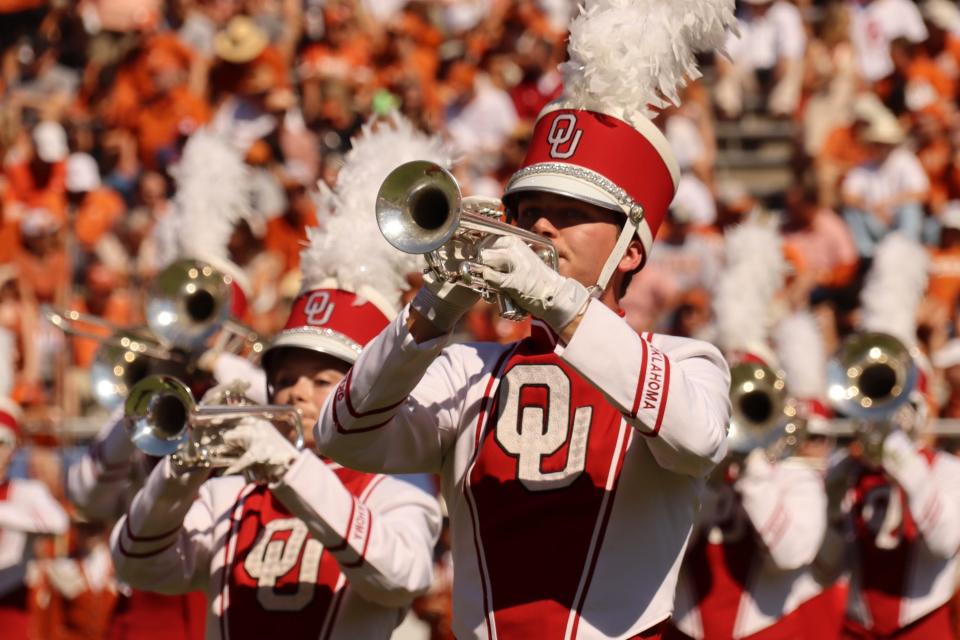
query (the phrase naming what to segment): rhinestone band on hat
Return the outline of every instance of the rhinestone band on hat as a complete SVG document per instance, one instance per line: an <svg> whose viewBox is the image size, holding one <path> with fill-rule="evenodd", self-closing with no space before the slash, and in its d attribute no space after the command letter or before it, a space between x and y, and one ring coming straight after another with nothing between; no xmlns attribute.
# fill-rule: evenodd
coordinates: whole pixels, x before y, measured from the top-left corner
<svg viewBox="0 0 960 640"><path fill-rule="evenodd" d="M584 180L593 184L608 193L623 207L628 211L628 217L637 226L644 218L642 206L633 199L627 192L614 182L594 171L575 165L563 163L546 163L540 162L519 170L512 176L506 187L507 193L517 181L527 177L546 174L561 174Z"/></svg>
<svg viewBox="0 0 960 640"><path fill-rule="evenodd" d="M358 355L362 352L362 347L356 342L348 338L341 333L328 328L308 327L298 327L284 330L281 335L318 335L322 337L331 339L348 348Z"/></svg>

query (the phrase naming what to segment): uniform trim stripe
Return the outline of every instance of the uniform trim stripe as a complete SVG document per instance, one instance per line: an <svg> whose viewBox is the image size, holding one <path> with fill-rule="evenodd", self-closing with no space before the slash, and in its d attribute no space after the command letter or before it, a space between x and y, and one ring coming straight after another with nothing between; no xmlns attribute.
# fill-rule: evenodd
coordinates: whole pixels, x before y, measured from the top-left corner
<svg viewBox="0 0 960 640"><path fill-rule="evenodd" d="M349 535L354 522L357 504L357 498L351 498L351 508L350 512L341 542L335 545L326 547L327 551L334 553L342 551L347 548Z"/></svg>
<svg viewBox="0 0 960 640"><path fill-rule="evenodd" d="M178 540L176 538L164 545L153 550L142 552L133 552L128 550L125 546L123 540L125 536L121 535L117 537L119 551L125 556L131 558L139 558L139 559L152 557L160 554L174 546Z"/></svg>
<svg viewBox="0 0 960 640"><path fill-rule="evenodd" d="M381 408L363 412L356 411L351 402L351 390L352 374L353 368L351 367L347 374L345 381L344 398L349 414L354 418L358 419L386 412L397 408L404 402L405 398L391 405Z"/></svg>
<svg viewBox="0 0 960 640"><path fill-rule="evenodd" d="M129 540L136 543L155 542L166 538L179 532L182 527L182 523L175 528L161 534L146 536L134 534L130 525L130 516L128 511L124 526L124 532Z"/></svg>
<svg viewBox="0 0 960 640"><path fill-rule="evenodd" d="M583 572L574 602L575 606L568 620L567 629L564 636L564 640L569 640L576 638L583 608L596 567L606 530L612 511L616 491L619 485L620 473L633 436L634 430L621 420L618 436L611 461L605 486L605 493L603 498L588 552L589 561Z"/></svg>
<svg viewBox="0 0 960 640"><path fill-rule="evenodd" d="M489 583L489 575L480 537L478 513L471 489L470 476L479 454L481 440L485 422L491 401L491 391L495 383L503 373L503 368L509 357L516 351L518 344L502 354L492 370L491 375L484 393L476 425L475 446L472 458L467 467L464 478L463 491L468 507L472 524L474 545L477 556L478 568L481 575L482 599L485 614L484 619L488 640L497 640L494 614L492 607L492 587Z"/></svg>
<svg viewBox="0 0 960 640"><path fill-rule="evenodd" d="M385 426L392 420L393 416L391 416L384 421L380 423L366 427L349 429L342 426L337 413L337 405L338 403L335 398L332 407L332 416L338 433L346 435L364 433L379 429Z"/></svg>

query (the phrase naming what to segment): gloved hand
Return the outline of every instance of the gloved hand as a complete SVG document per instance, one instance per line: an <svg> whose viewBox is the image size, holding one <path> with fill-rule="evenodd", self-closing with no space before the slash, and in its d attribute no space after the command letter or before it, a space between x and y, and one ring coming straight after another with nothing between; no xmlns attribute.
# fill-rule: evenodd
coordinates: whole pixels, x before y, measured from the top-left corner
<svg viewBox="0 0 960 640"><path fill-rule="evenodd" d="M224 441L228 444L245 451L235 462L225 469L224 474L243 473L249 480L272 482L281 478L298 457L299 452L288 440L281 435L271 423L260 418L250 416L240 420L236 427L224 434Z"/></svg>
<svg viewBox="0 0 960 640"><path fill-rule="evenodd" d="M862 450L862 458L872 466L879 467L883 465L884 449L886 440L894 429L888 420L879 420L877 421L859 421L855 427L857 438Z"/></svg>
<svg viewBox="0 0 960 640"><path fill-rule="evenodd" d="M426 318L438 329L446 333L452 330L458 321L467 311L473 307L480 298L479 293L465 286L441 280L431 272L427 272L423 278L424 284L411 302L411 307Z"/></svg>
<svg viewBox="0 0 960 640"><path fill-rule="evenodd" d="M223 382L212 387L206 391L198 404L204 406L218 406L232 404L236 404L238 399L246 396L251 385L248 381L241 379L234 379L228 382Z"/></svg>
<svg viewBox="0 0 960 640"><path fill-rule="evenodd" d="M480 256L483 266L483 279L490 285L508 296L519 306L535 317L543 320L558 333L578 316L587 303L590 296L586 287L571 278L564 277L549 267L521 240L514 236L501 236L487 248L481 249Z"/></svg>

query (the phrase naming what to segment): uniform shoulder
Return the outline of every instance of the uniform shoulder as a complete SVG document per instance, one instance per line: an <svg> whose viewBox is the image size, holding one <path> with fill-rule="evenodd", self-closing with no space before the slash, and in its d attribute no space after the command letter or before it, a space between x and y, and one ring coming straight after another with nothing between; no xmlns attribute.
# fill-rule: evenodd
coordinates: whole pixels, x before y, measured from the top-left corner
<svg viewBox="0 0 960 640"><path fill-rule="evenodd" d="M468 369L482 368L484 364L497 360L499 356L509 349L513 347L515 343L506 345L492 342L470 342L453 344L443 348L442 355L451 361L459 363Z"/></svg>

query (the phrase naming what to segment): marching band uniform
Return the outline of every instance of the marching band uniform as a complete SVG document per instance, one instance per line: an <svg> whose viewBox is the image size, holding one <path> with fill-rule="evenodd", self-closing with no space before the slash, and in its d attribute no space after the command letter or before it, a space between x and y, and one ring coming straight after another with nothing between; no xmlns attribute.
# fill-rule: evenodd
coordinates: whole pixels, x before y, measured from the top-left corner
<svg viewBox="0 0 960 640"><path fill-rule="evenodd" d="M481 249L483 278L536 317L530 338L508 345L485 343L446 346L456 321L475 301L464 288L426 276L427 285L398 317L368 345L324 409L316 431L319 450L351 468L389 472L438 472L450 517L454 566L454 633L461 638L659 638L672 610L677 574L696 511L704 477L725 454L725 431L729 413L729 370L718 350L705 342L656 334L637 335L617 312L589 296L583 284L548 269L519 238L508 235ZM566 195L627 215L618 241L597 283L602 292L635 233L646 255L675 191L678 171L664 136L640 113L584 105L572 92L543 111L538 119L526 161L507 186L507 201L523 191ZM426 318L441 336L418 343L409 326ZM588 25L573 24L571 50L581 54L576 35L590 30L601 11L580 16ZM575 321L580 323L566 345L557 338ZM657 21L632 14L638 25Z"/></svg>
<svg viewBox="0 0 960 640"><path fill-rule="evenodd" d="M705 498L698 528L684 564L674 624L686 637L712 640L743 638L754 640L780 638L822 638L831 636L822 633L822 621L810 616L803 605L812 602L822 589L810 566L819 551L826 528L826 499L820 473L801 458L793 457L774 464L769 463L759 450L747 457L743 475L734 482L708 488L712 495Z"/></svg>
<svg viewBox="0 0 960 640"><path fill-rule="evenodd" d="M956 555L960 542L960 460L949 454L916 446L904 433L898 431L888 436L884 444L882 469L860 464L855 470L848 498L853 537L853 558L845 633L848 638L954 638L947 606L955 591Z"/></svg>
<svg viewBox="0 0 960 640"><path fill-rule="evenodd" d="M28 595L25 581L28 564L33 555L33 548L37 537L41 535L58 535L66 533L69 525L68 515L42 483L35 480L0 477L0 630L4 638L25 639L29 636L28 613ZM8 398L0 398L0 441L6 447L15 448L19 432L20 409ZM6 468L0 470L5 477Z"/></svg>
<svg viewBox="0 0 960 640"><path fill-rule="evenodd" d="M440 532L441 518L436 498L404 481L382 475L358 472L319 458L313 451L297 451L267 422L247 417L224 438L247 451L227 472L263 464L272 468L270 484L254 483L234 474L208 479L206 473L175 470L168 458L158 465L113 533L111 544L118 575L138 588L174 594L200 588L208 594L207 638L253 637L281 628L289 638L389 638L414 598L429 589L433 570L433 548ZM285 348L318 352L350 365L366 342L387 325L395 310L388 296L363 285L354 292L317 284L340 274L327 268L323 242L348 243L335 224L311 232L311 245L300 255L307 286L295 302L287 324L263 357L269 372L274 354ZM409 144L381 144L391 132L365 128L340 175L343 181L358 170L363 154L376 146L382 162L418 148L411 128ZM358 250L356 260L345 269L383 265L389 258ZM351 194L338 191L339 202L348 202ZM339 223L350 217L348 208Z"/></svg>

